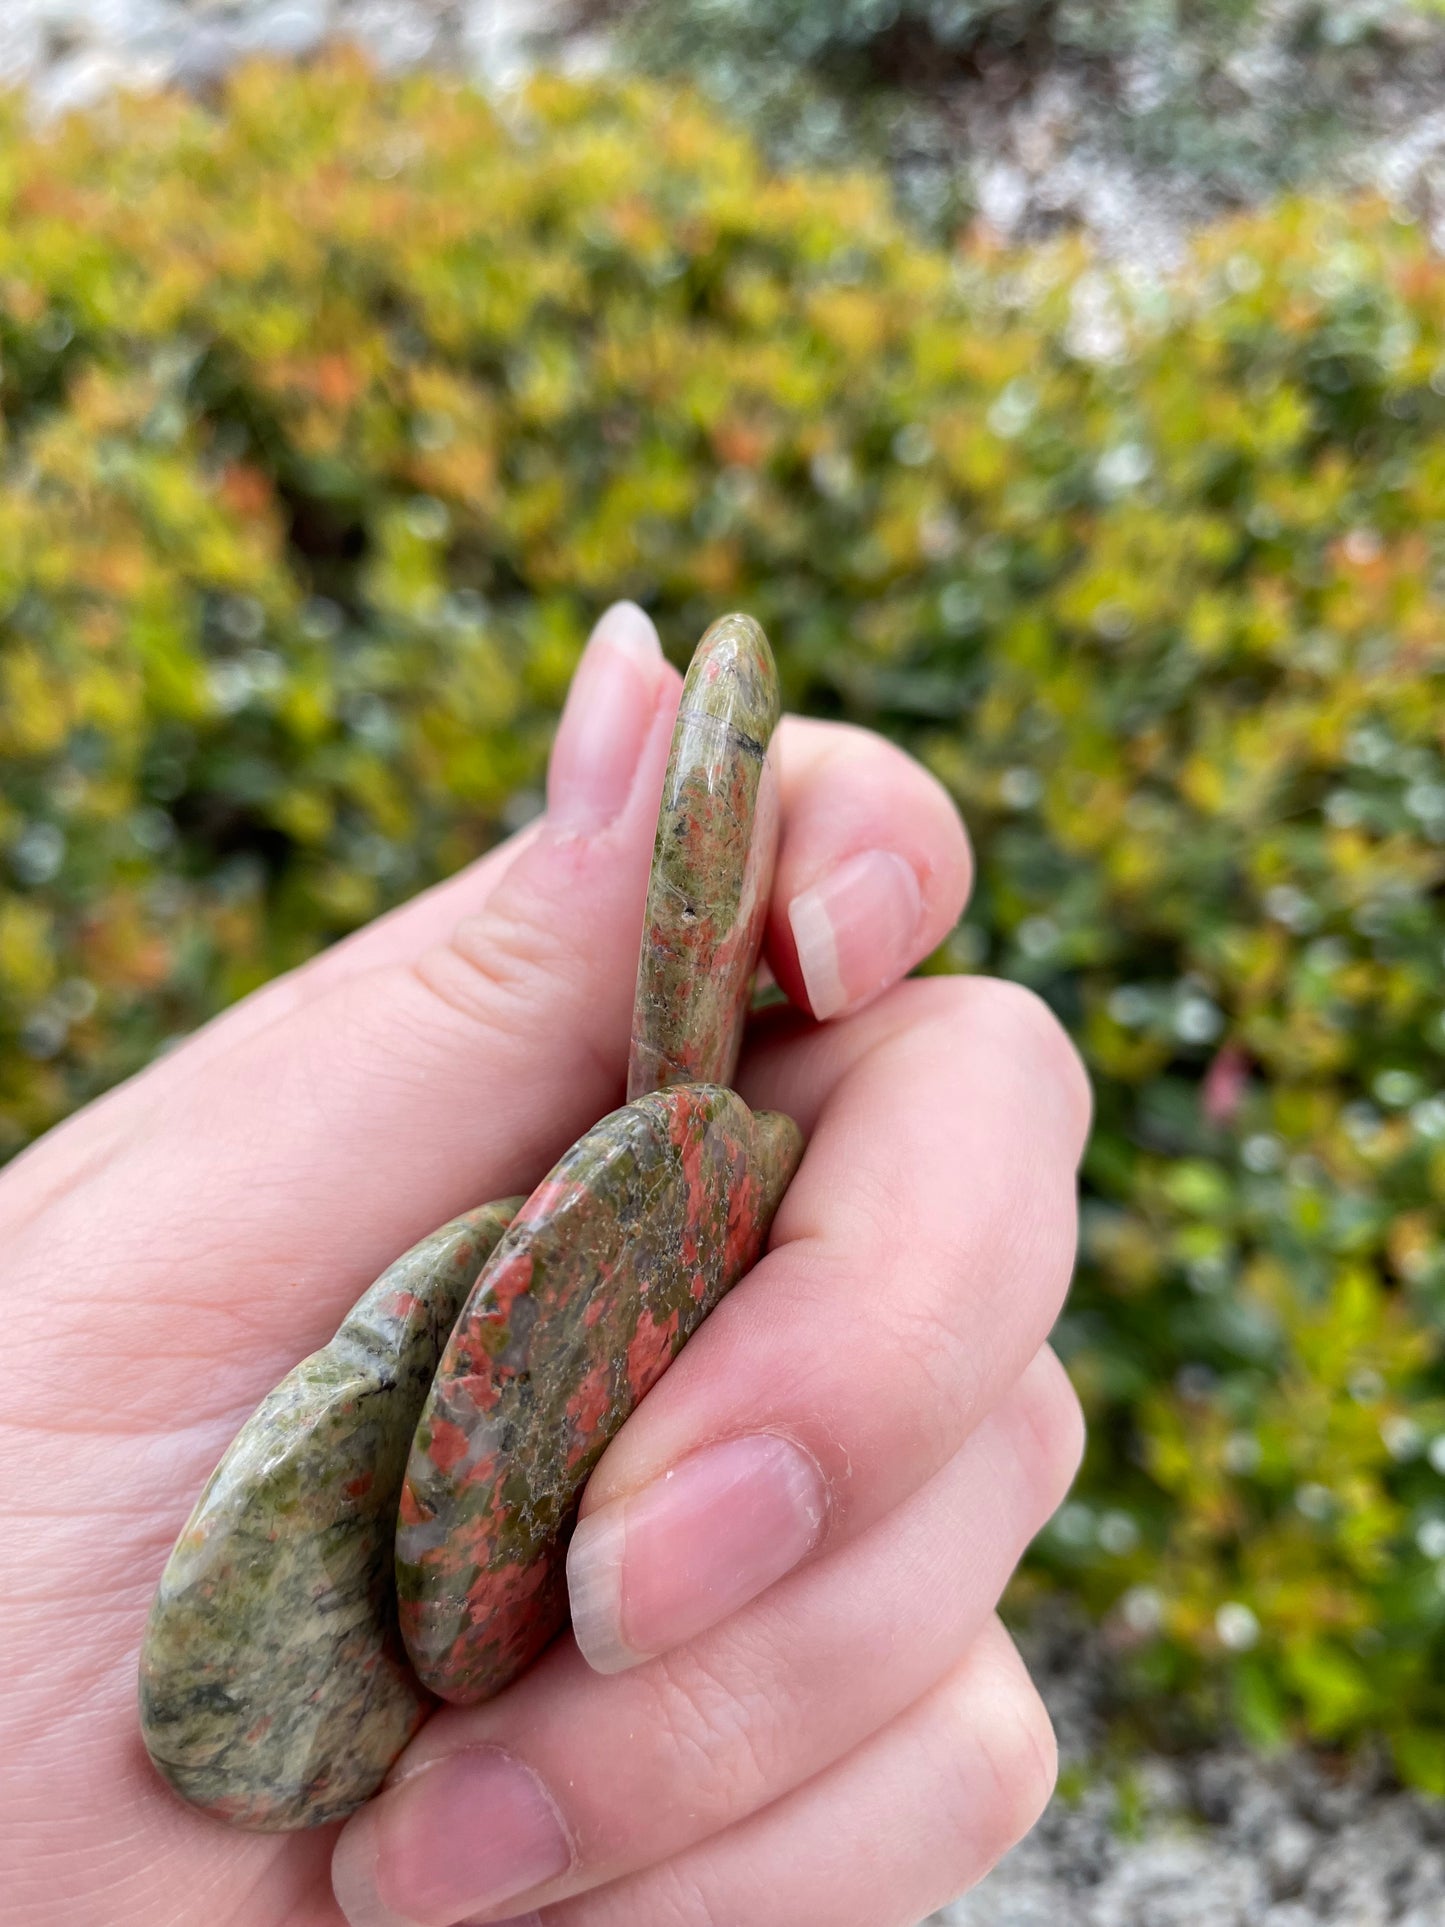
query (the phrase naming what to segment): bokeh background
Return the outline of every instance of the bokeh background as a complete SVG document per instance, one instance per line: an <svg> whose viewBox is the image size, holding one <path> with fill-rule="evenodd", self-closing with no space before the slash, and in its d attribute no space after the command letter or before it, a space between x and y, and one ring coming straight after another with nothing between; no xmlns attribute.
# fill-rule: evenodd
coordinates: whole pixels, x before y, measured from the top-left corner
<svg viewBox="0 0 1445 1927"><path fill-rule="evenodd" d="M645 603L678 660L717 612L746 607L772 635L791 706L879 727L926 761L966 811L980 859L976 903L929 969L996 971L1037 987L1082 1045L1098 1090L1078 1285L1057 1337L1092 1421L1081 1483L1030 1559L1011 1602L1076 1725L1063 1808L1025 1881L959 1921L1423 1925L1445 1912L1445 1385L1439 1338L1445 1302L1445 273L1436 205L1445 162L1445 23L1430 6L1087 5L981 0L646 0L549 17L423 7L408 51L351 18L373 55L318 48L348 9L22 7L10 26L11 91L0 111L0 1151L8 1155L239 995L479 852L536 811L550 730L590 621L618 595ZM1185 1825L1204 1820L1231 1842L1201 1886ZM1343 1827L1378 1876L1317 1876Z"/></svg>

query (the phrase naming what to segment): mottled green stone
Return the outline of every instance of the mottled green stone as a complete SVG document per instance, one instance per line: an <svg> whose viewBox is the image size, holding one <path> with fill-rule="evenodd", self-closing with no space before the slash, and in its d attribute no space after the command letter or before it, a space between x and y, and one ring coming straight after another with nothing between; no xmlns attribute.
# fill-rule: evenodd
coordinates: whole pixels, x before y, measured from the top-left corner
<svg viewBox="0 0 1445 1927"><path fill-rule="evenodd" d="M607 1444L717 1302L755 1263L803 1148L798 1126L780 1113L752 1112L734 1092L715 1087L684 1086L644 1097L603 1119L574 1146L520 1209L456 1322L418 1425L398 1518L397 1557L401 1631L418 1674L438 1696L466 1705L495 1694L524 1669L566 1622L565 1554L583 1487Z"/></svg>
<svg viewBox="0 0 1445 1927"><path fill-rule="evenodd" d="M270 1831L317 1825L349 1813L372 1793L434 1703L412 1674L396 1631L393 1552L397 1504L411 1438L446 1339L471 1286L517 1209L516 1198L471 1211L428 1236L392 1265L358 1302L330 1343L304 1360L267 1397L237 1435L203 1492L168 1561L152 1608L141 1657L140 1702L143 1737L156 1766L183 1798L235 1826Z"/></svg>
<svg viewBox="0 0 1445 1927"><path fill-rule="evenodd" d="M778 836L778 810L768 748L780 715L778 677L767 638L753 618L733 613L712 624L697 647L686 677L663 789L639 963L628 1084L629 1098L680 1083L729 1084L735 1073L772 883Z"/></svg>

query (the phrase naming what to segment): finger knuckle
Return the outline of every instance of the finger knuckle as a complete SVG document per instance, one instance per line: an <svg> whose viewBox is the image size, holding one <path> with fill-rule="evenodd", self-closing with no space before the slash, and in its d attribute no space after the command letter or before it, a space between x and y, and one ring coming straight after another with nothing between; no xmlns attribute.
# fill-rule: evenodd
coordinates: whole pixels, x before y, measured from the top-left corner
<svg viewBox="0 0 1445 1927"><path fill-rule="evenodd" d="M493 1022L502 1014L534 1010L537 977L571 977L574 965L571 949L560 937L552 911L525 901L505 907L489 907L487 914L461 919L447 939L425 952L415 965L427 986L464 1015Z"/></svg>
<svg viewBox="0 0 1445 1927"><path fill-rule="evenodd" d="M1081 1403L1060 1361L1047 1349L1019 1388L1019 1443L1026 1487L1034 1499L1034 1513L1041 1519L1049 1517L1067 1493L1079 1469L1086 1442L1086 1427Z"/></svg>
<svg viewBox="0 0 1445 1927"><path fill-rule="evenodd" d="M728 1927L728 1917L719 1899L710 1889L714 1884L689 1856L680 1861L672 1861L654 1870L649 1881L646 1913L640 1917L629 1909L627 1916L628 1927L637 1927L640 1920L645 1919L649 1927Z"/></svg>
<svg viewBox="0 0 1445 1927"><path fill-rule="evenodd" d="M969 1333L970 1320L958 1304L959 1294L951 1290L929 1298L899 1299L895 1308L891 1350L903 1382L897 1410L905 1414L914 1447L921 1447L929 1464L941 1464L958 1446L961 1410L968 1410L986 1373L986 1361L980 1357L976 1337Z"/></svg>
<svg viewBox="0 0 1445 1927"><path fill-rule="evenodd" d="M1057 1781L1058 1763L1057 1743L1049 1713L1022 1669L1006 1694L993 1695L986 1710L971 1704L959 1729L969 1739L958 1747L951 1778L951 1808L960 1858L968 1863L970 1877L977 1879L1030 1831L1049 1804Z"/></svg>
<svg viewBox="0 0 1445 1927"><path fill-rule="evenodd" d="M877 1274L886 1281L885 1354L899 1381L900 1401L916 1440L928 1440L939 1463L959 1445L960 1412L979 1414L992 1386L1013 1381L1024 1361L1014 1355L1021 1341L1037 1345L1066 1289L1076 1254L1075 1222L1071 1203L1029 1209L1016 1197L955 1245L942 1244L923 1265L914 1258L902 1269L880 1260ZM1038 1373L1047 1382L1031 1389L1027 1404L1029 1435L1040 1487L1049 1491L1072 1476L1082 1444L1082 1418L1071 1386L1055 1361L1054 1371Z"/></svg>
<svg viewBox="0 0 1445 1927"><path fill-rule="evenodd" d="M1022 1684L992 1726L985 1726L983 1742L996 1788L995 1840L1000 1852L1007 1851L1032 1829L1051 1801L1059 1773L1057 1742L1052 1722L1041 1698L1031 1684Z"/></svg>
<svg viewBox="0 0 1445 1927"><path fill-rule="evenodd" d="M1092 1112L1092 1090L1083 1061L1069 1036L1047 1003L1034 991L1005 979L974 978L965 980L972 988L975 1019L987 1025L1001 1041L1022 1075L1035 1080L1065 1103L1079 1144L1087 1134Z"/></svg>
<svg viewBox="0 0 1445 1927"><path fill-rule="evenodd" d="M567 916L545 891L519 891L489 904L485 913L460 920L446 940L432 946L407 967L428 995L470 1028L485 1032L489 1039L530 1051L535 1045L540 1011L558 1006L579 1007L586 1003L589 960L580 954ZM611 1078L615 1069L598 1048L591 1023L576 1026L579 1051L592 1053L595 1069Z"/></svg>

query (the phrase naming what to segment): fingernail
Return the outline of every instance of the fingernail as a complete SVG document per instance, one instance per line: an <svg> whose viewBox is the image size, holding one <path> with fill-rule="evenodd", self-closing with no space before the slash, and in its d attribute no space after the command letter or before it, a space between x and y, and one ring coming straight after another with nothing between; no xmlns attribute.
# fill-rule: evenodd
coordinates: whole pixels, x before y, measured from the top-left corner
<svg viewBox="0 0 1445 1927"><path fill-rule="evenodd" d="M594 629L574 676L553 747L548 776L548 815L555 827L585 835L606 826L625 805L652 719L656 689L663 659L656 630L647 614L633 602L620 602L607 610Z"/></svg>
<svg viewBox="0 0 1445 1927"><path fill-rule="evenodd" d="M787 1440L770 1434L730 1440L695 1453L641 1491L600 1509L579 1523L568 1551L568 1579L574 1635L586 1661L598 1672L613 1674L670 1649L727 1617L797 1565L821 1538L828 1505L826 1481L812 1457Z"/></svg>
<svg viewBox="0 0 1445 1927"><path fill-rule="evenodd" d="M542 1783L531 1770L500 1749L488 1747L452 1754L383 1793L346 1825L337 1843L331 1868L335 1897L350 1927L448 1927L467 1916L490 1913L505 1902L565 1873L573 1863L573 1854L557 1811Z"/></svg>
<svg viewBox="0 0 1445 1927"><path fill-rule="evenodd" d="M904 975L918 960L917 946L922 916L922 893L913 867L895 851L866 850L842 862L813 887L793 898L789 906L789 919L810 1007L816 1019L827 1019L858 1005Z"/></svg>

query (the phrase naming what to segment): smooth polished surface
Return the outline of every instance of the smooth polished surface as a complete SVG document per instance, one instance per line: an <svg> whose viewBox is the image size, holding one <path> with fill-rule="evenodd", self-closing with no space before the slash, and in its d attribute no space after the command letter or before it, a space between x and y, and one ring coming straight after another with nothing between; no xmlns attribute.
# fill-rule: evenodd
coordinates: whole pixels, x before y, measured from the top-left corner
<svg viewBox="0 0 1445 1927"><path fill-rule="evenodd" d="M417 1673L441 1697L464 1705L488 1698L521 1672L566 1622L565 1553L583 1486L606 1445L722 1295L755 1263L803 1147L796 1125L778 1113L751 1113L737 1094L714 1086L684 1086L625 1105L585 1135L523 1206L458 1319L418 1427L400 1508L397 1554L401 1630Z"/></svg>
<svg viewBox="0 0 1445 1927"><path fill-rule="evenodd" d="M773 876L778 837L778 809L768 749L781 712L778 681L770 647L760 626L748 616L729 614L710 626L695 652L685 680L662 796L639 963L628 1085L629 1098L680 1083L730 1083L735 1072Z"/></svg>
<svg viewBox="0 0 1445 1927"><path fill-rule="evenodd" d="M141 1657L140 1704L144 1741L158 1769L185 1799L235 1826L276 1831L315 1825L347 1815L374 1791L433 1703L411 1673L396 1632L392 1553L398 1497L415 1424L453 1321L519 1203L515 1198L467 1213L424 1239L387 1270L354 1307L331 1342L289 1373L247 1421L206 1486L168 1561L151 1612Z"/></svg>

